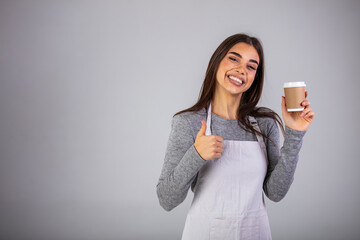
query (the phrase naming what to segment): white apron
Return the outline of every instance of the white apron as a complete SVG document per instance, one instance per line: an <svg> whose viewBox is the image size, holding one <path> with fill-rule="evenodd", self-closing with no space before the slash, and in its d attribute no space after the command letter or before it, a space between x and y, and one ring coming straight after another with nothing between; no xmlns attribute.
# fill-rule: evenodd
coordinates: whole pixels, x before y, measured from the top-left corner
<svg viewBox="0 0 360 240"><path fill-rule="evenodd" d="M198 174L196 185L194 189L194 198L186 219L185 226L183 231L182 240L271 240L271 233L262 190L264 180L267 170L267 162L266 147L262 137L257 135L258 141L243 141L223 140L223 152L221 158L209 160L200 170ZM207 115L207 124L206 135L211 135L211 103ZM248 117L251 123L259 132L260 130L254 117Z"/></svg>

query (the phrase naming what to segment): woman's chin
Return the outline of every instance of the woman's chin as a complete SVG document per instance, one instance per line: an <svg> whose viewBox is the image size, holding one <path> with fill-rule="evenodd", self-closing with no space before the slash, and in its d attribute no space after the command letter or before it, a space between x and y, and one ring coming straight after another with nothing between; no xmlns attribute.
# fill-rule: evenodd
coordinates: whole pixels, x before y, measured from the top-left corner
<svg viewBox="0 0 360 240"><path fill-rule="evenodd" d="M241 90L232 88L233 89L228 89L228 91L227 92L232 95L237 96L242 94L244 92L242 91Z"/></svg>

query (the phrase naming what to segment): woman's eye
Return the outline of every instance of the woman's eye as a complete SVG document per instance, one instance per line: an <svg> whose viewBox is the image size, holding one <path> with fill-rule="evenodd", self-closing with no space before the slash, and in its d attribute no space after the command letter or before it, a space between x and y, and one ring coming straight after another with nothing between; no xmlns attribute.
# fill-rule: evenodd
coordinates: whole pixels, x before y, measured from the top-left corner
<svg viewBox="0 0 360 240"><path fill-rule="evenodd" d="M237 59L233 58L234 57L229 57L230 60L233 61L237 62Z"/></svg>
<svg viewBox="0 0 360 240"><path fill-rule="evenodd" d="M255 70L256 70L256 68L252 66L247 66L250 68L248 69Z"/></svg>

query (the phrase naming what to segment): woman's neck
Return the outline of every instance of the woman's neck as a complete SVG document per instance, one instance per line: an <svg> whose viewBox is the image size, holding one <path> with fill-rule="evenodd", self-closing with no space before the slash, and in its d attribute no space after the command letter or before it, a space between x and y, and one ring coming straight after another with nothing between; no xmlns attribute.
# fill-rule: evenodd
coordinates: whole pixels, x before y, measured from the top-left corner
<svg viewBox="0 0 360 240"><path fill-rule="evenodd" d="M215 92L215 93L211 103L212 107L212 112L221 117L227 119L237 119L237 110L240 104L241 96L242 94L234 96L234 95L223 93L220 91Z"/></svg>

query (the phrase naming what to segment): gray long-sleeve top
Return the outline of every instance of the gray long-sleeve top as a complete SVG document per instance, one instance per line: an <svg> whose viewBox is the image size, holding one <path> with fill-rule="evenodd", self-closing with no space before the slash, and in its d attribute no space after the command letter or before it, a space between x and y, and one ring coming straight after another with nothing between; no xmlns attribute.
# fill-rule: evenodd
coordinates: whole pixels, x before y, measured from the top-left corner
<svg viewBox="0 0 360 240"><path fill-rule="evenodd" d="M207 114L204 108L197 112L187 112L174 116L172 120L171 129L162 170L157 186L157 193L160 204L165 210L170 211L184 201L190 187L193 189L196 183L197 173L206 162L198 153L194 147L194 143L198 132L202 125L201 120L206 120ZM263 185L263 189L267 197L271 200L277 202L284 198L290 187L293 181L299 153L302 143L302 139L307 131L298 131L285 127L284 145L280 148L280 142L279 129L275 121L270 118L256 118L262 133L264 133L273 140L275 144L267 139L264 139L266 145L268 157L268 167L266 176ZM257 141L256 136L240 128L237 120L229 120L212 113L211 133L220 136L225 140L250 141Z"/></svg>

